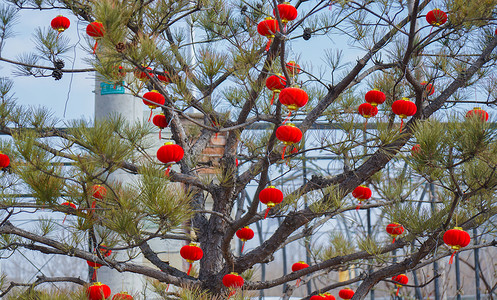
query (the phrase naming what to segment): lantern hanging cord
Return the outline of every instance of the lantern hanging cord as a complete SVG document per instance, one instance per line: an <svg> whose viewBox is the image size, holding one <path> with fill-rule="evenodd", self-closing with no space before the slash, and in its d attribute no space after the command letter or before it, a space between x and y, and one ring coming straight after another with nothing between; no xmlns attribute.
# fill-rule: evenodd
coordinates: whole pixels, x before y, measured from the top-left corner
<svg viewBox="0 0 497 300"><path fill-rule="evenodd" d="M67 107L70 95L72 88L73 79L74 75L74 72L71 72L69 86L68 90L64 107L63 117L65 118L66 116ZM74 69L76 58L76 46L80 44L81 38L80 34L79 33L79 27L80 21L78 18L77 27L77 31L78 39L76 43L73 48L73 59L71 67L71 69Z"/></svg>

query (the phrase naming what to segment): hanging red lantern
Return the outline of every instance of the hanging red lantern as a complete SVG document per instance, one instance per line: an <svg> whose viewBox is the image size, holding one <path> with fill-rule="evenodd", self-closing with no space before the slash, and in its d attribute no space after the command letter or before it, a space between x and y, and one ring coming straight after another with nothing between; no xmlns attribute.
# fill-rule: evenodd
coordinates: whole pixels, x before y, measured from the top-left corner
<svg viewBox="0 0 497 300"><path fill-rule="evenodd" d="M100 300L107 299L111 294L111 290L108 285L103 284L100 282L94 282L92 285L87 288L86 293L88 297L88 300Z"/></svg>
<svg viewBox="0 0 497 300"><path fill-rule="evenodd" d="M408 283L408 278L405 274L402 274L392 277L392 281L394 281L397 287L396 295L397 297L399 295L399 291L402 286Z"/></svg>
<svg viewBox="0 0 497 300"><path fill-rule="evenodd" d="M365 101L373 106L376 106L381 104L385 102L386 98L386 95L382 92L380 90L374 89L369 91L365 94Z"/></svg>
<svg viewBox="0 0 497 300"><path fill-rule="evenodd" d="M341 289L339 292L339 297L346 300L350 300L354 295L355 294L353 290L349 288L344 288L346 289Z"/></svg>
<svg viewBox="0 0 497 300"><path fill-rule="evenodd" d="M242 245L241 251L239 252L243 253L244 246L246 241L251 240L254 236L254 231L247 226L244 227L236 231L236 234L239 239L243 242Z"/></svg>
<svg viewBox="0 0 497 300"><path fill-rule="evenodd" d="M301 140L303 135L300 129L296 127L293 123L288 123L277 128L276 133L276 138L284 143L285 145L282 151L282 159L284 159L284 156L287 146L291 145L295 143L299 143Z"/></svg>
<svg viewBox="0 0 497 300"><path fill-rule="evenodd" d="M191 243L188 245L186 245L182 247L180 251L180 255L189 263L189 267L187 273L187 275L189 275L191 271L193 262L200 260L203 256L203 252L201 248L195 243Z"/></svg>
<svg viewBox="0 0 497 300"><path fill-rule="evenodd" d="M429 12L428 12L426 16L426 20L430 25L435 26L439 26L444 24L447 20L447 14L443 11L439 9L434 9Z"/></svg>
<svg viewBox="0 0 497 300"><path fill-rule="evenodd" d="M421 148L420 144L418 144L414 145L411 149L411 154L414 158L415 157L421 154Z"/></svg>
<svg viewBox="0 0 497 300"><path fill-rule="evenodd" d="M393 237L393 239L392 243L396 243L395 242L396 237L404 233L404 228L401 224L395 223L391 223L387 225L386 228L387 233Z"/></svg>
<svg viewBox="0 0 497 300"><path fill-rule="evenodd" d="M289 113L286 119L283 123L284 123L290 118L292 111L295 111L302 107L306 105L308 101L308 95L304 90L297 87L287 87L282 89L279 95L279 100L282 104L286 106L289 111Z"/></svg>
<svg viewBox="0 0 497 300"><path fill-rule="evenodd" d="M136 78L142 81L146 81L155 75L154 74L152 68L143 66L141 67L145 69L145 71L142 71L140 68L136 67L133 73Z"/></svg>
<svg viewBox="0 0 497 300"><path fill-rule="evenodd" d="M327 300L335 300L335 297L329 293L327 292L325 293L324 294L324 299Z"/></svg>
<svg viewBox="0 0 497 300"><path fill-rule="evenodd" d="M367 123L370 117L373 117L377 115L378 111L378 110L377 106L373 106L372 104L366 102L360 105L359 104L358 110L359 114L365 118L366 120L364 126L364 131L368 130L367 129Z"/></svg>
<svg viewBox="0 0 497 300"><path fill-rule="evenodd" d="M86 261L89 267L93 268L92 281L96 280L97 269L98 270L101 266L102 268L102 264L97 263L93 261L88 260Z"/></svg>
<svg viewBox="0 0 497 300"><path fill-rule="evenodd" d="M292 272L296 272L309 267L310 266L306 263L302 261L298 261L292 265ZM296 285L298 288L301 281L301 278L299 278L296 283Z"/></svg>
<svg viewBox="0 0 497 300"><path fill-rule="evenodd" d="M244 285L244 281L243 277L239 275L235 271L230 273L223 276L222 282L224 286L230 289L235 289L240 288ZM236 290L232 290L228 296L228 299L236 293Z"/></svg>
<svg viewBox="0 0 497 300"><path fill-rule="evenodd" d="M421 85L425 86L425 92L430 96L434 94L435 90L434 86L432 84L425 81L423 81L422 80Z"/></svg>
<svg viewBox="0 0 497 300"><path fill-rule="evenodd" d="M133 300L134 298L126 292L123 291L123 292L118 293L113 296L112 300Z"/></svg>
<svg viewBox="0 0 497 300"><path fill-rule="evenodd" d="M107 194L107 190L106 190L105 186L99 185L98 184L92 186L92 195L94 198L102 200Z"/></svg>
<svg viewBox="0 0 497 300"><path fill-rule="evenodd" d="M448 230L444 233L443 238L444 243L450 247L454 251L451 256L448 264L452 264L454 255L458 251L462 248L465 247L470 243L471 239L469 234L460 227L455 227L452 229Z"/></svg>
<svg viewBox="0 0 497 300"><path fill-rule="evenodd" d="M260 35L264 36L269 39L267 44L265 50L268 51L271 44L272 40L275 36L275 33L280 30L279 29L278 21L270 17L269 17L262 21L257 25L257 30Z"/></svg>
<svg viewBox="0 0 497 300"><path fill-rule="evenodd" d="M166 116L162 113L156 115L155 115L152 120L152 123L160 129L159 132L159 139L161 139L161 130L167 127L169 123L166 117Z"/></svg>
<svg viewBox="0 0 497 300"><path fill-rule="evenodd" d="M0 152L0 169L2 169L7 168L10 164L10 160L9 156Z"/></svg>
<svg viewBox="0 0 497 300"><path fill-rule="evenodd" d="M53 19L52 18L51 25L52 29L58 31L58 35L62 32L69 28L70 24L70 20L68 18L61 15L58 15L58 16Z"/></svg>
<svg viewBox="0 0 497 300"><path fill-rule="evenodd" d="M317 294L319 295L315 295L311 296L309 300L324 300L326 299L323 294Z"/></svg>
<svg viewBox="0 0 497 300"><path fill-rule="evenodd" d="M466 113L466 118L472 118L470 117L478 116L481 120L485 122L488 121L489 117L489 114L484 110L479 107L474 107L474 108Z"/></svg>
<svg viewBox="0 0 497 300"><path fill-rule="evenodd" d="M279 94L281 90L285 88L286 84L286 79L280 74L275 74L277 75L272 75L267 78L266 81L266 87L273 92L270 104L273 105L274 99L276 94Z"/></svg>
<svg viewBox="0 0 497 300"><path fill-rule="evenodd" d="M371 198L372 194L372 193L371 189L364 185L360 185L353 190L352 195L355 198L359 201L359 203L356 208L357 211L360 207L363 201L366 201Z"/></svg>
<svg viewBox="0 0 497 300"><path fill-rule="evenodd" d="M73 209L77 209L77 207L74 203L70 202L65 202L60 205L64 206L68 206L72 208ZM62 223L63 225L67 217L67 213L65 213L65 216Z"/></svg>
<svg viewBox="0 0 497 300"><path fill-rule="evenodd" d="M160 105L164 105L165 103L165 99L164 95L163 95L156 90L153 90L148 92L143 95L143 103L149 107L151 109L150 114L148 121L149 123L152 116L152 111Z"/></svg>
<svg viewBox="0 0 497 300"><path fill-rule="evenodd" d="M165 164L170 164L167 168L165 175L167 176L169 173L171 166L172 163L176 163L183 159L184 155L184 151L182 147L171 142L167 142L157 150L157 157L159 161Z"/></svg>
<svg viewBox="0 0 497 300"><path fill-rule="evenodd" d="M164 70L164 75L160 74L157 74L157 77L162 83L167 84L171 82L170 75L169 77L169 72L165 71Z"/></svg>
<svg viewBox="0 0 497 300"><path fill-rule="evenodd" d="M280 190L273 186L268 186L268 187L262 190L259 194L259 198L260 202L267 205L266 213L265 214L264 218L265 220L271 208L280 203L283 201L283 194Z"/></svg>
<svg viewBox="0 0 497 300"><path fill-rule="evenodd" d="M108 257L112 254L112 250L108 248L105 244L101 244L96 248L98 248L102 256L107 257Z"/></svg>
<svg viewBox="0 0 497 300"><path fill-rule="evenodd" d="M277 7L281 21L285 26L290 21L292 21L296 19L298 14L297 9L289 3L285 2L281 4L276 5L278 6ZM273 14L276 18L276 12L273 8Z"/></svg>
<svg viewBox="0 0 497 300"><path fill-rule="evenodd" d="M94 55L98 44L98 40L104 36L105 32L105 31L104 27L102 23L97 21L93 21L95 22L91 22L86 28L86 31L87 35L88 35L96 40L93 49L93 53Z"/></svg>
<svg viewBox="0 0 497 300"><path fill-rule="evenodd" d="M403 98L399 100L396 100L392 105L392 109L393 113L397 115L401 118L401 122L400 131L402 130L403 124L403 120L408 117L413 115L417 112L417 108L415 103L411 102L408 98Z"/></svg>
<svg viewBox="0 0 497 300"><path fill-rule="evenodd" d="M302 70L301 69L299 65L294 61L288 61L290 62L286 63L286 69L289 75L289 76L293 77L297 75L298 74L300 74Z"/></svg>

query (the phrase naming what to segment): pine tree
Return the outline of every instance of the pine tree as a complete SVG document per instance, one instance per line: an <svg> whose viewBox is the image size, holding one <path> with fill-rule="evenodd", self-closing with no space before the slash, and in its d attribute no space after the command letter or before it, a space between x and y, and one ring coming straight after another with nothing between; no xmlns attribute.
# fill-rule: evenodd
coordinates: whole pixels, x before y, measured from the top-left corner
<svg viewBox="0 0 497 300"><path fill-rule="evenodd" d="M299 15L287 23L283 9L275 10L278 1L139 1L117 0L87 1L36 1L4 0L0 9L0 53L15 31L17 18L24 10L57 8L87 23L99 22L102 34L87 39L86 50L92 57L87 72L96 72L99 80L116 85L159 108L165 116L172 141L184 150L184 158L162 164L155 155L150 137L157 129L149 122L130 124L119 116L96 122L77 120L63 124L46 109L24 107L11 92L14 81L4 76L0 81L0 132L7 135L0 148L11 162L3 168L0 203L0 247L4 256L19 250L76 257L124 272L140 273L150 280L162 299L212 299L230 296L232 290L223 286L223 277L232 271L245 277L243 289L249 294L236 293L236 299L246 299L251 293L288 284L284 298L296 291L295 280L332 276L337 271L355 268L361 275L344 282L326 281L313 290L312 295L357 283L354 299L364 299L371 289L396 275L416 270L452 254L444 247L443 233L454 226L495 235L492 221L496 212L497 127L478 113L466 115L469 103L487 109L496 103L493 78L497 40L493 23L497 1L418 1L292 1ZM0 57L2 63L16 64L18 75L61 79L64 73L74 72L65 58L75 41L44 25L35 32L36 52L16 58ZM275 252L287 244L309 241L321 226L328 226L345 215L360 230L351 238L335 232L308 252L313 257L309 268L261 281L252 268L273 261ZM190 275L161 258L149 244L154 239L197 242L204 255ZM281 220L260 245L238 253L231 248L238 229L277 218ZM380 211L379 227L395 221L407 230L391 244L382 230L370 235L359 225L367 209ZM293 176L300 175L309 152L340 159L343 170L329 174L323 165L308 169L313 177L300 185L291 184ZM33 221L30 226L17 225L12 218L40 210L65 213L71 218L64 227L68 236L59 237L52 216ZM88 281L70 277L39 278L20 297L86 299L84 293L47 295L36 288L43 283L64 281L85 285ZM378 105L379 113L365 124L357 109L367 91L378 88L386 95L385 103ZM260 192L277 182L283 184L284 201L267 210L258 203ZM308 96L308 103L290 113L283 97L289 88L302 89ZM404 96L415 104L416 112L401 122L390 107ZM101 249L143 255L154 268L116 259ZM278 130L292 122L304 135L302 141L284 144ZM424 17L436 6L448 12L447 23L430 25ZM221 158L202 160L211 140L224 139ZM373 197L361 204L350 194L362 183L373 189ZM286 92L269 90L266 86L269 76L281 76ZM25 283L11 283L3 278L0 296L6 296ZM436 188L430 200L416 201L425 183ZM272 16L278 29L263 37L256 28L273 28L263 21ZM123 183L112 176L122 171L134 175L133 183ZM256 191L247 198L244 193L249 184L256 184ZM495 247L495 240L481 243L473 247ZM32 198L11 197L21 193L30 193ZM353 48L358 58L345 52ZM156 91L152 100L145 93ZM287 101L297 101L292 92ZM62 202L75 203L76 210ZM276 91L274 105L269 101ZM472 99L476 89L480 98Z"/></svg>

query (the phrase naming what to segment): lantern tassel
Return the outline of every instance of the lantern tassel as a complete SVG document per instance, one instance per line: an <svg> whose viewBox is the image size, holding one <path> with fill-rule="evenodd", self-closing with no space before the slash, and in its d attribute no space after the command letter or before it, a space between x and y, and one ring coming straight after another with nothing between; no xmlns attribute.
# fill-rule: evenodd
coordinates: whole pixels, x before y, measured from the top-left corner
<svg viewBox="0 0 497 300"><path fill-rule="evenodd" d="M272 97L270 101L270 105L273 105L276 93L273 91Z"/></svg>
<svg viewBox="0 0 497 300"><path fill-rule="evenodd" d="M270 48L272 41L272 39L269 39L266 45L265 49L266 53Z"/></svg>
<svg viewBox="0 0 497 300"><path fill-rule="evenodd" d="M457 251L454 251L451 256L449 260L449 261L450 266L453 262L453 259L455 254Z"/></svg>
<svg viewBox="0 0 497 300"><path fill-rule="evenodd" d="M399 294L400 286L399 284L396 292L396 296L400 295Z"/></svg>
<svg viewBox="0 0 497 300"><path fill-rule="evenodd" d="M241 253L243 253L245 242L246 241L243 241L241 249Z"/></svg>
<svg viewBox="0 0 497 300"><path fill-rule="evenodd" d="M159 137L160 141L162 138L161 137L161 133L162 129L160 129L159 132Z"/></svg>
<svg viewBox="0 0 497 300"><path fill-rule="evenodd" d="M152 117L153 112L153 108L152 110L151 108L149 118L148 117L148 122L150 122Z"/></svg>
<svg viewBox="0 0 497 300"><path fill-rule="evenodd" d="M96 52L96 49L98 45L98 40L96 40L93 48L93 54L97 53Z"/></svg>
<svg viewBox="0 0 497 300"><path fill-rule="evenodd" d="M264 219L266 219L271 208L272 207L267 207L265 214Z"/></svg>
<svg viewBox="0 0 497 300"><path fill-rule="evenodd" d="M97 271L97 269L94 269L93 272L91 280L94 281L96 281Z"/></svg>
<svg viewBox="0 0 497 300"><path fill-rule="evenodd" d="M228 299L232 297L236 292L236 290L233 290L229 293L228 298Z"/></svg>
<svg viewBox="0 0 497 300"><path fill-rule="evenodd" d="M62 224L64 224L65 221L67 217L67 214L66 214L63 220Z"/></svg>
<svg viewBox="0 0 497 300"><path fill-rule="evenodd" d="M189 266L187 273L187 275L191 275L190 274L192 267L192 263L190 263Z"/></svg>
<svg viewBox="0 0 497 300"><path fill-rule="evenodd" d="M298 280L297 278L296 287L299 287L301 281L300 277Z"/></svg>
<svg viewBox="0 0 497 300"><path fill-rule="evenodd" d="M393 244L394 244L396 240L396 237L393 237L392 245Z"/></svg>
<svg viewBox="0 0 497 300"><path fill-rule="evenodd" d="M284 160L285 153L286 151L287 145L285 145L282 151L282 158L280 159Z"/></svg>
<svg viewBox="0 0 497 300"><path fill-rule="evenodd" d="M400 133L402 130L403 125L404 121L403 123L403 117L401 120L401 123L399 131Z"/></svg>
<svg viewBox="0 0 497 300"><path fill-rule="evenodd" d="M367 124L369 119L367 117L366 120L364 124L364 131L368 130L367 129Z"/></svg>
<svg viewBox="0 0 497 300"><path fill-rule="evenodd" d="M289 119L291 115L292 111L290 110L288 115L285 120L284 120L282 124L285 124Z"/></svg>
<svg viewBox="0 0 497 300"><path fill-rule="evenodd" d="M171 165L169 166L168 167L166 170L164 175L167 177L169 177L170 173Z"/></svg>
<svg viewBox="0 0 497 300"><path fill-rule="evenodd" d="M167 292L169 288L170 284L167 284L165 292L166 291Z"/></svg>

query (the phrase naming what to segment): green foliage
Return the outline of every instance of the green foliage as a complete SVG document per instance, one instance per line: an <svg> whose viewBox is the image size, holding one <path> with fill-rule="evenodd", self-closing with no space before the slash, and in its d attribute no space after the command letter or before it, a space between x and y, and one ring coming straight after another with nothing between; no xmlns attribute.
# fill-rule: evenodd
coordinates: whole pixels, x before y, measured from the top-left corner
<svg viewBox="0 0 497 300"><path fill-rule="evenodd" d="M354 253L356 250L354 245L351 240L346 238L344 235L339 232L333 232L329 234L329 244L323 247L319 252L319 258L324 261L338 256L342 256Z"/></svg>
<svg viewBox="0 0 497 300"><path fill-rule="evenodd" d="M450 12L448 16L451 23L455 25L462 25L468 28L475 26L481 27L488 24L488 19L491 18L493 8L497 5L497 1L493 0L449 0L446 5L448 10Z"/></svg>

